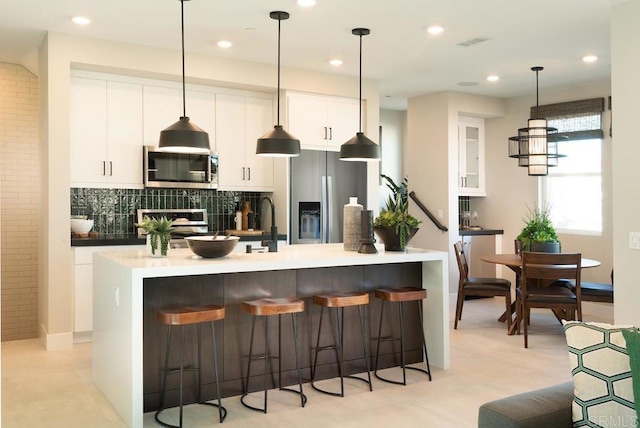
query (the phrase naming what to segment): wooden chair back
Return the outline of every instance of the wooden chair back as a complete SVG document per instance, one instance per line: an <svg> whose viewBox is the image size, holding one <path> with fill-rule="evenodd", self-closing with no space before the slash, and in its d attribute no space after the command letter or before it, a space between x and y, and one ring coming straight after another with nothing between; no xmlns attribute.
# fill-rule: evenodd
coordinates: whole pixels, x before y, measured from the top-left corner
<svg viewBox="0 0 640 428"><path fill-rule="evenodd" d="M580 284L581 274L581 253L544 253L530 252L522 251L522 257L523 261L522 266L522 276L521 287L525 298L528 293L528 287L535 282L538 293L542 287L553 285L554 281L563 280L571 280L575 281L575 294L578 302L580 302L581 296Z"/></svg>
<svg viewBox="0 0 640 428"><path fill-rule="evenodd" d="M454 244L454 249L459 270L460 276L460 281L461 283L468 278L469 269L468 264L463 248L463 243L459 241Z"/></svg>

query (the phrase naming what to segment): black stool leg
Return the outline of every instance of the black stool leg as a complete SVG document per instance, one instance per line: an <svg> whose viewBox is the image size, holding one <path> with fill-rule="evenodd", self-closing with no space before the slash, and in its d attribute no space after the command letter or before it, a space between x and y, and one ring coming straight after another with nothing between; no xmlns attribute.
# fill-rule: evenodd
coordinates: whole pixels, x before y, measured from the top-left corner
<svg viewBox="0 0 640 428"><path fill-rule="evenodd" d="M184 363L184 326L181 326L180 331L181 340L180 347L180 386L179 399L180 403L179 416L179 426L182 427L183 419L183 385Z"/></svg>
<svg viewBox="0 0 640 428"><path fill-rule="evenodd" d="M165 362L161 380L161 389L160 402L159 407L154 416L155 420L162 425L167 426L164 422L160 421L159 416L160 412L164 410L164 401L165 397L167 380L169 355L170 345L171 340L172 326L168 324L167 331L167 338L165 348Z"/></svg>
<svg viewBox="0 0 640 428"><path fill-rule="evenodd" d="M385 302L386 301L382 300L381 305L380 320L379 325L378 338L376 352L376 356L374 366L374 375L378 378L380 378L378 374L377 375L378 367L378 362L379 356L380 344L382 340L381 332L382 330L383 316L384 312Z"/></svg>
<svg viewBox="0 0 640 428"><path fill-rule="evenodd" d="M400 302L399 307L400 332L401 356L401 363L403 375L403 379L402 384L406 386L406 364L404 335L403 308L403 302Z"/></svg>
<svg viewBox="0 0 640 428"><path fill-rule="evenodd" d="M265 342L264 367L263 385L264 391L264 402L263 411L266 415L267 411L267 393L268 395L267 386L267 374L268 370L267 370L269 359L269 350L268 335L269 317L265 317L265 334L264 338Z"/></svg>
<svg viewBox="0 0 640 428"><path fill-rule="evenodd" d="M214 368L215 382L217 397L217 403L213 403L199 400L199 404L207 405L219 408L218 409L220 423L222 423L226 417L228 411L222 405L219 384L219 379L217 357L217 347L215 335L215 330L214 323L212 320L211 325L212 338L213 354L213 362Z"/></svg>
<svg viewBox="0 0 640 428"><path fill-rule="evenodd" d="M313 383L315 380L315 376L317 364L318 355L320 347L319 343L320 343L322 324L324 312L324 306L321 306L320 319L319 324L318 335L316 343L315 355L314 356L314 361L311 372L311 381L312 387L314 387Z"/></svg>
<svg viewBox="0 0 640 428"><path fill-rule="evenodd" d="M372 386L370 370L370 363L367 351L367 348L365 338L365 326L363 313L364 309L362 306L358 306L359 317L360 321L361 333L363 348L367 370L367 383L368 381L370 391L372 391Z"/></svg>
<svg viewBox="0 0 640 428"><path fill-rule="evenodd" d="M422 336L424 353L426 365L426 373L429 377L430 382L432 378L428 356L425 334L424 331L423 316L422 301L416 301L418 308L420 320L420 325Z"/></svg>
<svg viewBox="0 0 640 428"><path fill-rule="evenodd" d="M296 368L298 376L299 386L299 392L301 399L301 405L303 408L308 398L303 394L302 380L300 368L298 351L297 336L297 327L296 323L295 314L291 313L292 318L293 332L295 360L296 362Z"/></svg>

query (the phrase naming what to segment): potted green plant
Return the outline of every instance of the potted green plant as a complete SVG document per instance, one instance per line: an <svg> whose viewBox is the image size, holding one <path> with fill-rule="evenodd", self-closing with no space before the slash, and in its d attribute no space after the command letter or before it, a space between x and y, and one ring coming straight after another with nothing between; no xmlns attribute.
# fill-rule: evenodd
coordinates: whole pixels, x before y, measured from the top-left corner
<svg viewBox="0 0 640 428"><path fill-rule="evenodd" d="M522 247L523 251L548 252L556 253L560 252L560 243L555 229L550 218L550 207L545 203L541 208L537 204L532 208L527 206L528 210L527 216L523 219L525 226L516 239L522 243Z"/></svg>
<svg viewBox="0 0 640 428"><path fill-rule="evenodd" d="M135 223L136 226L141 228L146 232L148 244L150 245L151 254L154 256L166 256L168 252L170 238L171 236L173 221L164 216L160 218L152 218L145 215L141 223ZM157 254L159 248L161 254Z"/></svg>
<svg viewBox="0 0 640 428"><path fill-rule="evenodd" d="M408 179L405 177L399 185L394 182L393 179L383 174L381 174L391 192L385 202L385 206L380 213L374 220L374 229L376 233L385 246L385 251L403 251L410 240L415 234L421 221L408 213Z"/></svg>

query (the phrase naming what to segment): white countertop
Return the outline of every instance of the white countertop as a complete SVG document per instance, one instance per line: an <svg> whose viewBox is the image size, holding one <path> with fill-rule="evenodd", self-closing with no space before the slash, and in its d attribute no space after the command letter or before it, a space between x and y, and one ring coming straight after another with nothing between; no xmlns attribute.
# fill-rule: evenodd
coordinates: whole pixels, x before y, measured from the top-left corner
<svg viewBox="0 0 640 428"><path fill-rule="evenodd" d="M323 267L415 262L442 260L448 258L445 252L412 248L408 248L406 252L385 252L382 245L378 249L378 254L361 254L351 251L344 251L342 242L335 244L306 244L281 246L276 253L232 253L222 258L206 259L195 255L188 249L170 249L167 258L150 257L144 250L104 252L96 253L93 257L102 257L128 268L142 277L157 277L242 272L294 269L315 268Z"/></svg>

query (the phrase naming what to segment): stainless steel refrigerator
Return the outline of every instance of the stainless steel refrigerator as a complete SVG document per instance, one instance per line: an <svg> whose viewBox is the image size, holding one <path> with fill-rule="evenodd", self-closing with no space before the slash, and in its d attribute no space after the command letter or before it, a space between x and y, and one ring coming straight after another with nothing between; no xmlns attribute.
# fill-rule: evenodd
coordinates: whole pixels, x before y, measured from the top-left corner
<svg viewBox="0 0 640 428"><path fill-rule="evenodd" d="M291 224L289 234L292 244L317 243L329 243L342 242L343 236L343 206L348 203L350 197L357 197L363 209L367 209L367 167L366 162L339 161L339 152L333 152L302 150L300 156L291 158L291 199Z"/></svg>

